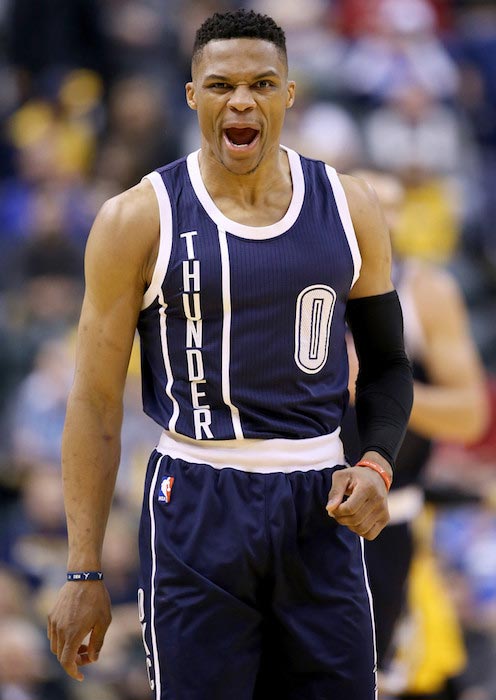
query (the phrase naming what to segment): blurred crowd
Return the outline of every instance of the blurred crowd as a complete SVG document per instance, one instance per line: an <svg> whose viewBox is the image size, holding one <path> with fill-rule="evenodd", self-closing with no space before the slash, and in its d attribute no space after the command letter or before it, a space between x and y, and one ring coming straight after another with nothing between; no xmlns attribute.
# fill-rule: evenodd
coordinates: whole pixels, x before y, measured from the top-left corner
<svg viewBox="0 0 496 700"><path fill-rule="evenodd" d="M210 13L245 6L273 16L286 30L291 76L297 81L297 105L288 113L283 142L308 156L325 160L343 172L365 167L391 172L401 180L407 193L394 243L397 255L421 257L450 269L461 285L468 307L473 333L487 372L488 391L496 405L496 69L496 2L487 0L179 0L0 0L0 547L0 700L146 700L149 696L136 607L137 571L136 533L145 465L160 430L141 414L139 351L133 353L127 386L122 459L114 506L105 543L105 574L114 606L114 618L98 665L88 668L83 685L65 679L49 651L44 631L46 615L65 576L65 533L60 477L60 446L66 399L73 375L75 331L82 297L84 245L95 214L106 199L137 183L144 174L199 147L196 116L185 107L184 84L190 77L190 54L195 30ZM436 511L433 539L435 554L447 576L464 633L467 661L463 676L463 700L496 700L496 511L486 498L467 505L447 503ZM427 477L434 483L451 483L487 495L496 483L496 442L494 422L479 445L462 447L439 445Z"/></svg>

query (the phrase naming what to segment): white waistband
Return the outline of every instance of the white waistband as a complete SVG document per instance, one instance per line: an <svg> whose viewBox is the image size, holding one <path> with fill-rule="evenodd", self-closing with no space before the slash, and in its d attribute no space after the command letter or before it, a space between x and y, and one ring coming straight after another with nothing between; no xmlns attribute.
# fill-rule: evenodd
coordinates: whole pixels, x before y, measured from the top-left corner
<svg viewBox="0 0 496 700"><path fill-rule="evenodd" d="M268 473L319 470L345 464L343 448L338 427L333 433L313 438L297 439L249 439L214 441L199 441L166 431L162 433L157 448L158 452L193 463L208 464L216 469L231 468L254 473Z"/></svg>

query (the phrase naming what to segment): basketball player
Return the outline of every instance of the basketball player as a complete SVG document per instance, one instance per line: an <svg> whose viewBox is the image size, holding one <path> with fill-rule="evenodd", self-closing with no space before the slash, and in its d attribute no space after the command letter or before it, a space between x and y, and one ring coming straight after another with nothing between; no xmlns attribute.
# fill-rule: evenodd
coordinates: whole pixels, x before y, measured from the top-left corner
<svg viewBox="0 0 496 700"><path fill-rule="evenodd" d="M278 144L285 113L293 104L296 85L289 79L284 33L269 17L241 10L211 17L198 30L193 51L192 80L186 87L187 104L198 113L202 149L147 176L142 183L107 203L97 217L89 239L86 258L86 293L81 317L75 382L69 400L63 444L63 475L69 539L69 574L49 619L50 646L69 676L82 680L81 667L96 660L110 619L110 603L102 576L101 548L118 466L123 387L135 327L141 336L144 410L165 429L148 465L140 532L141 582L138 599L150 684L156 700L247 700L253 698L372 700L375 696L375 661L371 610L364 569L361 537L374 539L388 521L387 498L395 456L406 428L412 400L411 370L403 346L401 309L390 278L390 239L374 193L361 181L341 176L321 162L309 161ZM361 360L357 405L361 428L359 464L346 466L339 434L347 398L348 369L345 342L345 313L352 329Z"/></svg>
<svg viewBox="0 0 496 700"><path fill-rule="evenodd" d="M423 507L422 480L435 440L467 444L480 438L488 422L488 404L482 365L470 331L465 305L455 281L448 272L432 264L411 258L394 260L393 277L403 308L406 347L413 366L415 396L408 430L396 461L394 485L389 495L390 523L378 539L365 544L366 560L374 603L379 670L386 669L392 649L391 644L396 624L404 607L407 579L413 553L412 522ZM404 198L404 190L399 180L391 175L374 171L357 171L356 175L365 179L375 190L392 236L394 251L394 237ZM342 436L348 459L358 456L354 411L351 404L344 418ZM353 386L358 369L355 353L350 345L350 390L353 396Z"/></svg>

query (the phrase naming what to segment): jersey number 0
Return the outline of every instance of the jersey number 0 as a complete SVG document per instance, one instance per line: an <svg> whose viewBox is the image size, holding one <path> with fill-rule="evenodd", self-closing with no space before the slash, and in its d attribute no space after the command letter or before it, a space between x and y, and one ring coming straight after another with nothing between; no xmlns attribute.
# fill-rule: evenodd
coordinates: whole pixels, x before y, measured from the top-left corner
<svg viewBox="0 0 496 700"><path fill-rule="evenodd" d="M326 285L312 285L302 290L298 296L296 306L295 337L295 361L299 368L306 373L311 374L319 372L323 367L327 359L329 348L331 323L336 300L336 292L330 287Z"/></svg>

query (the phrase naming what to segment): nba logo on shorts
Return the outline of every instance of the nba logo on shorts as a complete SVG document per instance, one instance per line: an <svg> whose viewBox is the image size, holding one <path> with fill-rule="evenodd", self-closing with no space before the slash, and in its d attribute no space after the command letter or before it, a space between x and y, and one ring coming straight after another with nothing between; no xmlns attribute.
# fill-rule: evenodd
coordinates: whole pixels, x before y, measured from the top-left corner
<svg viewBox="0 0 496 700"><path fill-rule="evenodd" d="M166 476L162 478L158 500L161 502L169 503L171 498L171 494L174 481L174 477L170 476Z"/></svg>

